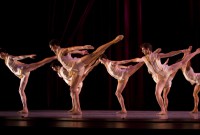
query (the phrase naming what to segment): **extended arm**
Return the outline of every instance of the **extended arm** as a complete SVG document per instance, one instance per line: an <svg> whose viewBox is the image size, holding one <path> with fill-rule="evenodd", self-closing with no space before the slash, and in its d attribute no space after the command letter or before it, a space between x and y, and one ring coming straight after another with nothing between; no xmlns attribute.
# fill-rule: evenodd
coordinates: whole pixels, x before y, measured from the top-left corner
<svg viewBox="0 0 200 135"><path fill-rule="evenodd" d="M80 50L82 51L78 50L74 50L76 51L72 51L71 54L79 54L83 55L88 54L88 51L86 50Z"/></svg>
<svg viewBox="0 0 200 135"><path fill-rule="evenodd" d="M115 64L126 64L132 62L132 59L128 60L124 60L118 61L111 61Z"/></svg>
<svg viewBox="0 0 200 135"><path fill-rule="evenodd" d="M27 58L33 58L37 55L33 54L29 54L31 55L27 55L15 56L12 55L11 57L15 60L21 60Z"/></svg>
<svg viewBox="0 0 200 135"><path fill-rule="evenodd" d="M177 51L172 51L168 53L160 53L159 52L158 57L162 58L171 57L179 54L184 52L184 50L179 50Z"/></svg>
<svg viewBox="0 0 200 135"><path fill-rule="evenodd" d="M70 52L70 53L74 51L80 50L93 49L95 48L91 45L85 45L83 46L77 46L65 48L62 48L62 52L65 53Z"/></svg>
<svg viewBox="0 0 200 135"><path fill-rule="evenodd" d="M142 58L135 58L130 60L133 62L144 62Z"/></svg>

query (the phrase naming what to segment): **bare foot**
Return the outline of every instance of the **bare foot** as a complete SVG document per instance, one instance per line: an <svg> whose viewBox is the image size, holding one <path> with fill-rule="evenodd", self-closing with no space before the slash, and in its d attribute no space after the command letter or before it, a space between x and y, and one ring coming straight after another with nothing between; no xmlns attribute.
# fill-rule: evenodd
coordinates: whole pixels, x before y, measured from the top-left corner
<svg viewBox="0 0 200 135"><path fill-rule="evenodd" d="M81 115L83 113L80 111L75 111L75 110L70 113L73 115Z"/></svg>
<svg viewBox="0 0 200 135"><path fill-rule="evenodd" d="M160 111L160 112L156 114L160 115L166 115L168 113L165 111Z"/></svg>
<svg viewBox="0 0 200 135"><path fill-rule="evenodd" d="M18 111L18 113L23 114L28 114L28 110L20 110L22 111Z"/></svg>
<svg viewBox="0 0 200 135"><path fill-rule="evenodd" d="M194 109L190 112L193 113L198 113L198 109Z"/></svg>
<svg viewBox="0 0 200 135"><path fill-rule="evenodd" d="M123 35L119 35L115 38L115 42L117 42L121 41L124 37Z"/></svg>
<svg viewBox="0 0 200 135"><path fill-rule="evenodd" d="M67 112L71 114L71 113L75 112L75 109L71 108L73 109L68 110Z"/></svg>
<svg viewBox="0 0 200 135"><path fill-rule="evenodd" d="M121 111L116 112L116 114L126 114L128 112L126 110L124 111L121 110Z"/></svg>
<svg viewBox="0 0 200 135"><path fill-rule="evenodd" d="M165 115L158 115L159 117L159 119L168 119L168 115L167 114Z"/></svg>
<svg viewBox="0 0 200 135"><path fill-rule="evenodd" d="M73 108L69 110L68 111L68 112L72 112L76 109Z"/></svg>

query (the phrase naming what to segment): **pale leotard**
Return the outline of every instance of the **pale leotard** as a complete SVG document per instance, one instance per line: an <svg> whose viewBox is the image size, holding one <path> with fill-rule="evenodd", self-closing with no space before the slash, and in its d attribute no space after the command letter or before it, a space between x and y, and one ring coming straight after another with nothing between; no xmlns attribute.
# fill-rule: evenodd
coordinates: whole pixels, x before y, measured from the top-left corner
<svg viewBox="0 0 200 135"><path fill-rule="evenodd" d="M14 73L17 77L22 78L24 75L22 71L23 71L23 68L26 64L20 62L12 59L14 58L11 56L7 56L7 57L5 61L6 66L10 69L12 73Z"/></svg>
<svg viewBox="0 0 200 135"><path fill-rule="evenodd" d="M195 73L193 69L190 67L189 70L186 70L186 68L182 69L184 77L185 77L187 81L189 81L192 85L196 84L200 85L200 73Z"/></svg>
<svg viewBox="0 0 200 135"><path fill-rule="evenodd" d="M124 75L126 71L127 73L127 69L125 68L121 68L116 64L115 64L111 61L110 61L107 66L107 68L106 68L109 74L113 77L118 80L124 80Z"/></svg>
<svg viewBox="0 0 200 135"><path fill-rule="evenodd" d="M58 61L62 64L65 69L67 69L68 72L75 72L79 74L77 75L83 75L85 70L85 67L83 63L81 62L80 61L77 65L77 62L81 59L79 58L73 57L72 58L71 53L67 53L67 55L62 55L63 51L62 53L62 50L60 50L58 55L62 57L58 57Z"/></svg>
<svg viewBox="0 0 200 135"><path fill-rule="evenodd" d="M61 67L58 71L58 73L59 77L63 78L64 82L65 81L70 87L72 83L72 80L73 74L69 74L71 73L69 72L63 67ZM81 82L78 87L81 88L83 84L82 82Z"/></svg>
<svg viewBox="0 0 200 135"><path fill-rule="evenodd" d="M160 58L157 57L157 53L151 53L151 54L147 56L143 56L142 58L146 65L148 69L148 71L151 75L152 74L153 79L157 84L158 80L165 78L167 78L172 74L170 70L169 72L169 66L166 64L162 64Z"/></svg>

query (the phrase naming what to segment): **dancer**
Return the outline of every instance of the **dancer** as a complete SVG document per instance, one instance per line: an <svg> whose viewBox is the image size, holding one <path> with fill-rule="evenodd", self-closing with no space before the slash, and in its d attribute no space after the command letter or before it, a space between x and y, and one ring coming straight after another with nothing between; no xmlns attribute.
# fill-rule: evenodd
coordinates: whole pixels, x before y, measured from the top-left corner
<svg viewBox="0 0 200 135"><path fill-rule="evenodd" d="M80 46L71 47L65 48L61 48L60 46L60 42L59 42L55 40L51 40L49 43L49 45L51 49L56 55L58 60L62 65L64 68L68 70L68 72L73 73L72 82L71 87L70 85L70 90L75 96L75 103L77 107L72 113L72 114L77 115L82 114L80 106L79 95L77 91L77 88L79 84L82 80L82 77L85 70L85 67L97 60L106 50L109 47L113 44L117 43L123 39L124 37L123 35L119 35L113 40L107 43L102 45L90 54L88 54L79 58L72 58L71 53L77 50L81 50L94 49L94 47L90 45Z"/></svg>
<svg viewBox="0 0 200 135"><path fill-rule="evenodd" d="M190 112L193 113L198 113L198 109L199 99L198 94L200 91L200 73L195 73L191 65L191 61L189 61L184 65L182 66L181 70L186 80L190 82L192 86L193 84L194 86L193 94L194 102L194 107L192 111ZM183 58L187 56L189 53L190 55L191 50L189 51L188 51L184 53L184 57Z"/></svg>
<svg viewBox="0 0 200 135"><path fill-rule="evenodd" d="M69 72L59 63L52 62L54 63L51 64L51 68L55 71L57 72L58 76L64 80L70 87L72 83L73 74L69 74L71 73ZM93 68L99 64L101 62L98 60L93 64L89 65L86 67L82 77L82 81L79 84L77 89L77 93L80 94L83 84L83 82L85 78ZM77 108L75 103L76 101L75 102L75 97L74 93L70 92L70 94L72 101L72 109L69 110L69 112L73 112Z"/></svg>
<svg viewBox="0 0 200 135"><path fill-rule="evenodd" d="M34 58L36 56L35 54L25 55L16 56L8 54L6 51L0 50L0 58L4 60L6 65L11 71L13 73L17 76L20 80L19 92L23 107L23 109L18 113L28 113L27 98L25 93L25 89L28 82L29 76L31 71L35 70L40 67L56 59L56 56L52 56L44 59L38 62L33 63L29 64L26 64L22 62L19 61L22 60L26 58Z"/></svg>
<svg viewBox="0 0 200 135"><path fill-rule="evenodd" d="M116 79L117 79L118 82L115 94L121 107L121 111L117 112L118 113L122 114L127 112L124 102L124 97L123 99L122 93L128 81L130 76L134 74L144 63L145 62L141 62L135 65L126 65L131 62L133 61L130 59L131 60L114 61L107 59L106 55L102 55L100 59L101 64L103 64L107 70L107 71L110 75Z"/></svg>
<svg viewBox="0 0 200 135"><path fill-rule="evenodd" d="M162 115L163 115L167 113L166 107L163 100L162 96L161 96L165 86L166 86L166 82L167 83L170 76L184 65L192 58L196 55L200 53L200 49L199 47L196 51L185 56L185 58L180 61L175 63L171 65L163 64L161 62L161 58L171 57L184 52L189 51L192 49L192 46L191 46L187 49L175 51L172 51L168 53L162 53L152 52L152 45L148 43L145 43L140 46L144 55L142 58L136 58L131 61L136 62L144 62L146 65L148 69L148 72L153 75L152 76L154 80L156 83L155 91L156 99L161 109L161 111L157 114Z"/></svg>
<svg viewBox="0 0 200 135"><path fill-rule="evenodd" d="M127 111L124 103L124 99L122 95L122 93L131 75L132 76L144 63L145 62L141 62L135 65L129 64L131 65L126 65L132 62L132 59L128 60L114 61L107 59L106 55L102 55L100 58L100 62L106 67L107 71L110 75L116 79L117 79L118 83L117 88L115 94L121 107L121 111L120 111L116 113L122 114L127 113ZM159 48L154 52L159 52L162 50Z"/></svg>

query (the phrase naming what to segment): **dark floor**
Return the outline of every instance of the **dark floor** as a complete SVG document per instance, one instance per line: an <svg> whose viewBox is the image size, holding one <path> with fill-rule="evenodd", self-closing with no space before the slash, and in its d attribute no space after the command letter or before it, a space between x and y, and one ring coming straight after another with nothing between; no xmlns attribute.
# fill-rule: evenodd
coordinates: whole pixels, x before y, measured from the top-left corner
<svg viewBox="0 0 200 135"><path fill-rule="evenodd" d="M80 133L85 134L96 132L97 133L103 133L107 134L107 132L111 131L113 135L114 133L125 134L160 134L164 135L181 134L185 133L190 135L197 132L200 133L200 113L192 114L187 111L169 111L167 115L157 115L158 112L154 111L128 111L127 115L116 114L116 111L112 110L107 111L99 110L83 110L83 115L72 115L66 111L62 110L31 110L28 116L23 116L19 114L15 111L0 111L0 122L1 132L3 128L6 132L23 131L28 130L32 132L41 131L64 131L76 133Z"/></svg>

